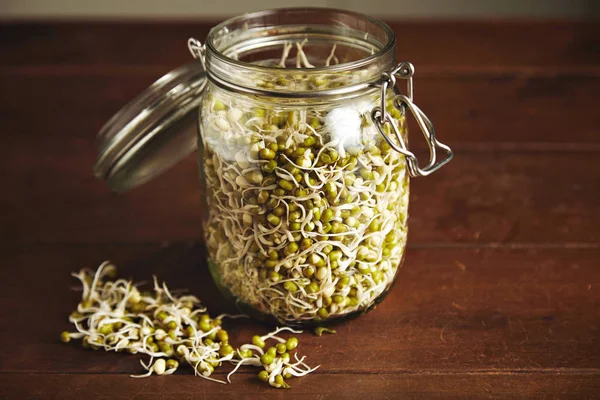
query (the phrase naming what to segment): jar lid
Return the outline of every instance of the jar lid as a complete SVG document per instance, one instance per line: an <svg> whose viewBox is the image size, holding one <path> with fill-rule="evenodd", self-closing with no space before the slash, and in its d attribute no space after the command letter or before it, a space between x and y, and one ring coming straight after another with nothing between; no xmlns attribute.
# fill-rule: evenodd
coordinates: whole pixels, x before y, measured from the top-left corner
<svg viewBox="0 0 600 400"><path fill-rule="evenodd" d="M197 146L198 109L202 99L201 93L207 82L206 74L201 62L196 60L174 70L159 79L121 109L103 126L98 135L99 154L94 167L94 173L97 178L106 179L111 189L117 192L123 192L142 184L166 170L195 150Z"/></svg>

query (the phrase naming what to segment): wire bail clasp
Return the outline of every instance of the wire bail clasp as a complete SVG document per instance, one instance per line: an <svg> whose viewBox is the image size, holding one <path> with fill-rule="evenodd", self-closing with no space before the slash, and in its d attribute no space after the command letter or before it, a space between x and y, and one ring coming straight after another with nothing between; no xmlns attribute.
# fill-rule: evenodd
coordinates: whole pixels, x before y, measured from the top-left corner
<svg viewBox="0 0 600 400"><path fill-rule="evenodd" d="M413 101L413 77L415 70L413 65L409 62L400 62L392 71L382 73L381 92L381 102L379 107L372 108L371 117L381 135L392 148L405 156L411 177L428 176L449 162L453 157L453 152L448 146L438 141L435 135L435 130L433 124L425 114ZM393 106L405 115L407 108L414 117L428 145L430 156L429 163L423 168L419 167L418 160L414 153L410 151L401 133L386 109L386 100L388 87L394 91ZM397 78L404 79L407 83L406 94L401 94L396 83ZM386 123L390 124L395 141L385 132L384 127ZM444 150L445 156L442 160L437 161L437 149Z"/></svg>
<svg viewBox="0 0 600 400"><path fill-rule="evenodd" d="M206 70L205 59L205 47L202 42L194 38L189 38L187 44L188 48L194 59L198 59L201 63L204 70Z"/></svg>

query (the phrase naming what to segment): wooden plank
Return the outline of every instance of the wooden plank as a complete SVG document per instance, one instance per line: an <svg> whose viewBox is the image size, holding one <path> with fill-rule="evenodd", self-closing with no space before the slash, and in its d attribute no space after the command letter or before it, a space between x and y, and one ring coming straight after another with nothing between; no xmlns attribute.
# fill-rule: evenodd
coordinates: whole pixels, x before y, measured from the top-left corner
<svg viewBox="0 0 600 400"><path fill-rule="evenodd" d="M121 375L94 375L90 374L70 375L44 374L40 375L30 374L23 375L11 374L0 375L0 394L5 400L32 398L50 398L62 400L96 399L127 400L140 398L152 400L225 399L278 399L284 398L305 399L437 399L477 399L488 398L499 399L532 398L565 399L584 398L589 399L597 397L600 387L598 374L557 374L411 375L382 374L357 376L350 374L317 374L292 381L293 388L285 393L258 383L254 376L243 374L234 377L233 384L226 386L204 381L196 377L178 375L137 380Z"/></svg>
<svg viewBox="0 0 600 400"><path fill-rule="evenodd" d="M522 70L539 67L581 68L597 70L600 57L597 51L600 31L595 21L539 21L533 20L511 21L428 21L406 20L402 21L389 21L398 38L398 54L401 59L412 61L418 67L457 70L465 68ZM5 67L37 66L50 67L58 66L69 69L75 66L144 66L155 65L167 68L182 64L191 59L185 45L189 36L204 39L213 22L200 21L142 22L92 22L58 22L1 22L0 27L0 46L4 50L1 64Z"/></svg>
<svg viewBox="0 0 600 400"><path fill-rule="evenodd" d="M560 249L410 249L395 286L387 298L372 312L336 327L338 334L318 338L307 333L301 335L299 351L310 365L322 365L319 374L362 374L361 379L370 374L476 374L537 372L554 374L567 369L590 370L596 374L600 365L600 348L594 345L600 333L600 299L598 265L600 250ZM173 288L187 288L200 297L213 314L233 310L224 305L206 270L202 246L179 244L169 246L147 245L37 245L4 250L2 262L7 267L0 271L0 306L10 317L1 320L0 341L4 344L0 367L1 373L139 373L138 356L84 350L76 343L65 345L58 340L58 333L70 327L65 318L76 305L79 294L68 289L76 282L69 273L85 265L94 267L106 258L120 265L121 275L141 282L156 274ZM232 343L238 345L247 342L253 334L267 332L268 328L248 320L227 321Z"/></svg>
<svg viewBox="0 0 600 400"><path fill-rule="evenodd" d="M600 209L598 201L600 166L597 152L577 153L501 152L497 153L459 152L451 163L431 177L413 179L411 191L411 215L409 219L409 239L412 244L442 243L446 244L527 243L554 245L573 242L596 247L600 239ZM5 170L11 173L3 178L8 189L0 199L0 206L4 212L0 217L0 223L7 228L0 234L4 244L38 242L114 242L201 240L201 198L203 192L196 175L196 160L192 156L152 182L123 195L112 194L105 183L94 178L91 171L95 156L93 140L90 136L74 139L38 138L33 139L7 140L0 152Z"/></svg>
<svg viewBox="0 0 600 400"><path fill-rule="evenodd" d="M531 143L541 142L537 149L546 149L549 144L555 150L577 147L577 149L600 149L599 118L595 110L598 104L597 95L600 91L600 73L596 76L580 76L568 74L552 74L548 76L522 75L503 75L492 78L484 76L442 77L438 76L420 77L415 81L415 100L434 122L439 138L457 150L505 147L536 149ZM33 135L50 140L62 140L66 137L92 138L112 115L162 74L145 71L121 74L99 71L91 74L58 76L46 75L0 75L0 115L1 131L8 141L32 140ZM411 145L424 149L426 145L415 128Z"/></svg>

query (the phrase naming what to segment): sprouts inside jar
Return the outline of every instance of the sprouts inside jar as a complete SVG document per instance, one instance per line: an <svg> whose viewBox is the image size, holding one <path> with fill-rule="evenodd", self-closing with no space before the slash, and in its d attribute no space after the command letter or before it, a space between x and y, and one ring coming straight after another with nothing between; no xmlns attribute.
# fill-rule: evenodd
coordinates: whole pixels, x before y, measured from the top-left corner
<svg viewBox="0 0 600 400"><path fill-rule="evenodd" d="M256 96L242 95L209 84L202 110L203 169L206 182L207 214L204 227L210 263L220 283L239 301L287 323L311 322L338 317L368 308L388 289L402 260L406 241L409 185L405 159L384 141L371 119L371 111L379 102L379 90L371 90L350 101L326 103L309 101L280 103ZM335 87L356 79L355 74L339 74L338 80L307 78L304 86ZM402 134L406 135L405 119L388 98L386 107ZM274 74L269 81L257 83L265 87L284 87L299 82L289 83L283 75ZM310 68L302 54L302 43L294 43L298 65ZM292 44L285 44L281 63L284 67ZM324 63L335 62L334 48Z"/></svg>

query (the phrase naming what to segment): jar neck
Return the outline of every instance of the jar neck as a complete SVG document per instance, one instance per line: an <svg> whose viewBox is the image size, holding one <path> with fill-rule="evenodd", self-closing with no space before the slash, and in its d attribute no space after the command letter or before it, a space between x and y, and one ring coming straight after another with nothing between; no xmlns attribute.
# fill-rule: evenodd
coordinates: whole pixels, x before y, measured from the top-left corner
<svg viewBox="0 0 600 400"><path fill-rule="evenodd" d="M347 96L370 88L381 79L381 74L395 66L395 36L385 23L362 14L339 10L316 8L299 8L274 10L240 16L226 21L212 29L207 38L205 60L209 78L214 83L229 90L245 93L287 98Z"/></svg>

